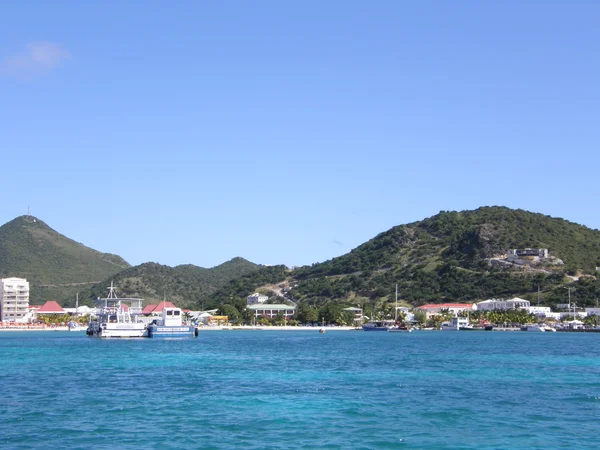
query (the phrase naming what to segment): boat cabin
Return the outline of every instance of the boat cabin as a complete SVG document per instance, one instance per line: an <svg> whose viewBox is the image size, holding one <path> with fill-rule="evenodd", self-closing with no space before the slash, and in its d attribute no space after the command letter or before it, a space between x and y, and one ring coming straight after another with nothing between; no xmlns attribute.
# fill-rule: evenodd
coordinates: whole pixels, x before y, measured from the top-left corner
<svg viewBox="0 0 600 450"><path fill-rule="evenodd" d="M162 311L162 317L158 319L155 319L152 323L156 325L163 326L182 326L182 311L180 308L172 307L165 307Z"/></svg>

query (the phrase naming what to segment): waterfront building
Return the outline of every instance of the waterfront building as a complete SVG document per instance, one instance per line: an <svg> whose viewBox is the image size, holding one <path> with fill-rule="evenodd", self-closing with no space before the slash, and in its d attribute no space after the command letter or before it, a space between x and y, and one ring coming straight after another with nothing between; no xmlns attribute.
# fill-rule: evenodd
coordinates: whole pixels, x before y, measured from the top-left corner
<svg viewBox="0 0 600 450"><path fill-rule="evenodd" d="M0 322L22 322L26 321L26 316L28 312L29 302L29 284L25 278L10 277L12 278L4 278L0 280Z"/></svg>
<svg viewBox="0 0 600 450"><path fill-rule="evenodd" d="M177 308L173 303L164 301L157 304L151 304L144 307L142 311L142 315L147 316L162 316L162 312L163 308Z"/></svg>
<svg viewBox="0 0 600 450"><path fill-rule="evenodd" d="M516 297L510 300L500 299L492 299L483 301L477 303L477 310L484 311L501 310L518 309L516 308L524 309L530 307L530 301Z"/></svg>
<svg viewBox="0 0 600 450"><path fill-rule="evenodd" d="M589 316L593 315L600 316L600 308L596 307L586 307L585 310L586 314Z"/></svg>
<svg viewBox="0 0 600 450"><path fill-rule="evenodd" d="M247 297L247 305L252 305L263 304L268 300L268 296L259 293L255 293L250 295Z"/></svg>
<svg viewBox="0 0 600 450"><path fill-rule="evenodd" d="M37 310L37 316L42 315L67 315L66 311L55 301L48 301Z"/></svg>
<svg viewBox="0 0 600 450"><path fill-rule="evenodd" d="M344 308L344 311L348 311L354 313L354 325L362 324L363 320L363 311L361 308L353 307L347 307L349 308Z"/></svg>
<svg viewBox="0 0 600 450"><path fill-rule="evenodd" d="M459 313L466 311L472 311L477 309L477 305L472 304L446 303L440 304L428 304L417 307L416 309L423 311L426 313L427 318L430 318L435 315L440 313L441 311L446 310L455 316Z"/></svg>
<svg viewBox="0 0 600 450"><path fill-rule="evenodd" d="M249 305L247 308L253 311L256 317L263 317L270 318L277 317L278 314L282 314L285 318L287 320L291 319L295 312L296 307L288 305L282 304L256 304L254 305Z"/></svg>

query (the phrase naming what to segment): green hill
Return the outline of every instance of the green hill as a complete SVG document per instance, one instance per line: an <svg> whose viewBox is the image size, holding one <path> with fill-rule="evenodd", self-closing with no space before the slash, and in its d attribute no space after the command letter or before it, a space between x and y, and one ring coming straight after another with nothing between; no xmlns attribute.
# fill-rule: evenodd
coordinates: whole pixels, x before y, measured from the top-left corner
<svg viewBox="0 0 600 450"><path fill-rule="evenodd" d="M203 304L205 298L219 289L230 281L258 271L261 266L257 265L242 258L237 257L218 266L209 269L191 265L183 265L172 267L151 262L128 268L101 283L96 284L88 291L82 292L80 299L85 303L91 304L91 299L105 296L107 287L113 281L119 294L123 296L144 298L144 304L156 303L165 298L181 307L200 308Z"/></svg>
<svg viewBox="0 0 600 450"><path fill-rule="evenodd" d="M567 291L559 288L573 281L565 275L587 274L595 275L596 266L600 266L600 232L565 220L534 213L502 207L484 207L473 211L443 212L425 220L395 227L379 235L347 254L322 263L297 269L292 275L298 286L290 292L294 299L318 305L333 301L351 304L368 303L392 298L395 284L398 283L402 299L414 305L432 302L471 301L495 297L523 296L533 299L539 285L542 290L542 303L563 299ZM564 264L531 270L490 264L490 258L505 253L510 248L549 248L551 255L563 260ZM593 276L571 283L577 290L580 304L595 304L595 298L600 297L600 286Z"/></svg>
<svg viewBox="0 0 600 450"><path fill-rule="evenodd" d="M74 297L76 291L86 286L104 279L128 267L128 263L119 256L96 251L66 237L49 227L46 223L32 216L21 216L0 227L0 277L15 276L27 278L30 283L31 292L30 296L31 302L42 302L46 300Z"/></svg>

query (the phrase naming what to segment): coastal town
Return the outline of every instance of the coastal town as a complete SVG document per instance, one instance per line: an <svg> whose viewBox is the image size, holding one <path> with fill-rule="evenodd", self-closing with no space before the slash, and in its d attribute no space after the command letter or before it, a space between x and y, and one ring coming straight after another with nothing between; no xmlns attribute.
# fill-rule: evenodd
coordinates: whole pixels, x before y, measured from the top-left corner
<svg viewBox="0 0 600 450"><path fill-rule="evenodd" d="M299 313L298 306L284 293L279 299L285 302L273 303L270 297L259 292L250 293L246 299L246 320L232 318L220 309L202 311L179 308L169 300L142 305L143 299L118 299L117 307L127 312L128 320L149 324L161 317L166 309L180 311L182 323L206 330L241 329L309 329L315 326L327 326L332 329L397 331L430 330L564 331L599 332L600 307L578 307L575 302L571 302L569 289L569 301L550 306L537 304L522 298L493 298L471 303L430 303L414 307L400 306L388 303L388 308L368 316L360 306L347 306L340 308L339 319L327 322L314 313L308 318ZM26 278L12 277L0 279L0 330L55 330L59 329L82 330L102 314L100 297L95 307L77 304L73 307L63 307L54 299L41 304L30 304L30 286ZM531 268L540 263L563 264L560 260L551 257L547 249L514 249L503 259L497 259L496 263L518 265ZM109 297L117 297L111 284ZM137 301L137 309L127 302L133 300Z"/></svg>

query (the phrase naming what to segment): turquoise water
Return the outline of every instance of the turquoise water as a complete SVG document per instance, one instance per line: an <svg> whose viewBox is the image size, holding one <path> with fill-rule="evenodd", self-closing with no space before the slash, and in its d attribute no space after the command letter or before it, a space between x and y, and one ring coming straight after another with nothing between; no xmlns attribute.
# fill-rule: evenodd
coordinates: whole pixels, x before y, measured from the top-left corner
<svg viewBox="0 0 600 450"><path fill-rule="evenodd" d="M425 449L512 448L598 448L600 439L600 334L463 332L419 332L403 334L336 331L322 335L315 331L230 331L201 333L196 340L100 340L86 337L83 333L53 332L0 332L0 447L13 449L46 448L76 449L179 448L355 448L374 449L397 448Z"/></svg>

